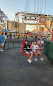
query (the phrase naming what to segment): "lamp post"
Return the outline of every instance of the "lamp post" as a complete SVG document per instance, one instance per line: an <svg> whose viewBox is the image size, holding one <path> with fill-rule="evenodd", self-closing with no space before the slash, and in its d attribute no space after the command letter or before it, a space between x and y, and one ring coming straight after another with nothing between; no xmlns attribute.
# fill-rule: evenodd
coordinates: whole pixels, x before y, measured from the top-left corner
<svg viewBox="0 0 53 86"><path fill-rule="evenodd" d="M51 42L53 42L53 17L51 23L52 21L52 37Z"/></svg>

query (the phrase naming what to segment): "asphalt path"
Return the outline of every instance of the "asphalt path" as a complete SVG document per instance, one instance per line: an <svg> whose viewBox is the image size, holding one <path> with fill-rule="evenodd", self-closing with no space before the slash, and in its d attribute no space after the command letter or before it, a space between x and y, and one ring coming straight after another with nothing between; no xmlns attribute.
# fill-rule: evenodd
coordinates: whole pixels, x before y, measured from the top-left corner
<svg viewBox="0 0 53 86"><path fill-rule="evenodd" d="M41 61L39 56L37 56L38 61L36 62L34 61L34 57L32 57L32 63L30 64L28 63L27 58L26 56L22 54L20 48L19 47L17 48L7 49L3 52L0 51L0 86L53 86L53 63L46 59L47 58L43 56L44 60L43 62Z"/></svg>

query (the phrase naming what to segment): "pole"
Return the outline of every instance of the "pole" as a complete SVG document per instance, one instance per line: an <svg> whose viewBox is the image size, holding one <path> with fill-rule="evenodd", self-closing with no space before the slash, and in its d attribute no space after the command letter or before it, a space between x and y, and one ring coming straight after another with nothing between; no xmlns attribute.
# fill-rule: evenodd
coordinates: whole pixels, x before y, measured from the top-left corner
<svg viewBox="0 0 53 86"><path fill-rule="evenodd" d="M53 42L53 29L52 32L52 37L51 42Z"/></svg>
<svg viewBox="0 0 53 86"><path fill-rule="evenodd" d="M35 16L35 4L36 0L34 0L34 18ZM35 25L34 26L34 35L35 33ZM35 20L34 23L35 24Z"/></svg>
<svg viewBox="0 0 53 86"><path fill-rule="evenodd" d="M51 42L53 42L53 17L52 20L52 37Z"/></svg>
<svg viewBox="0 0 53 86"><path fill-rule="evenodd" d="M35 13L35 6L36 0L34 0L34 15Z"/></svg>
<svg viewBox="0 0 53 86"><path fill-rule="evenodd" d="M45 14L46 12L46 0L45 1Z"/></svg>
<svg viewBox="0 0 53 86"><path fill-rule="evenodd" d="M41 0L40 1L40 14L41 12Z"/></svg>
<svg viewBox="0 0 53 86"><path fill-rule="evenodd" d="M37 13L38 15L39 7L39 0L37 0Z"/></svg>

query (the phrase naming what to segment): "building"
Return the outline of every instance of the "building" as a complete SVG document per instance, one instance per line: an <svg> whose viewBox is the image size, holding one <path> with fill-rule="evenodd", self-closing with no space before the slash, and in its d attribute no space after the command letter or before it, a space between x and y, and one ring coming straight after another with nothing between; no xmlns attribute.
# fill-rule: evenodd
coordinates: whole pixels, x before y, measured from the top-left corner
<svg viewBox="0 0 53 86"><path fill-rule="evenodd" d="M4 29L8 30L8 17L5 15L7 14L4 14L3 10L2 12L0 8L0 10L0 27L1 25Z"/></svg>

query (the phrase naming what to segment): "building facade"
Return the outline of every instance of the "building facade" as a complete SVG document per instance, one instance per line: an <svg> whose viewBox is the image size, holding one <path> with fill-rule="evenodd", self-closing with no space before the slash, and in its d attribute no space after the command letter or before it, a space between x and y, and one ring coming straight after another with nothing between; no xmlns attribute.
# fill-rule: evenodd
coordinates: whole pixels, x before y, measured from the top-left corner
<svg viewBox="0 0 53 86"><path fill-rule="evenodd" d="M1 25L4 29L8 30L8 18L4 12L0 9L0 27Z"/></svg>

